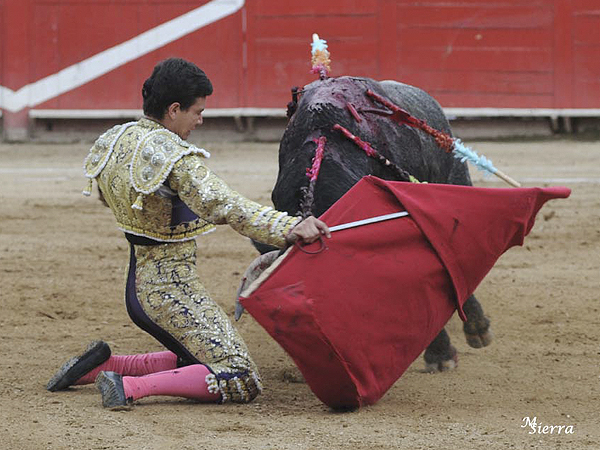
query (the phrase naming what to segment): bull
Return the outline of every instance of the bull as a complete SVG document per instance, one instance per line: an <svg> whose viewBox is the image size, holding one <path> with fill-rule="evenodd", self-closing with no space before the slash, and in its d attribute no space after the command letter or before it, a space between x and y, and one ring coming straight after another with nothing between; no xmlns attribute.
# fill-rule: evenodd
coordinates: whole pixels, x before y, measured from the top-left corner
<svg viewBox="0 0 600 450"><path fill-rule="evenodd" d="M318 217L364 176L372 175L389 180L398 180L398 174L358 149L355 143L339 132L339 125L369 144L396 166L423 182L465 185L472 185L467 165L446 152L441 150L433 137L414 128L395 123L387 117L391 113L365 94L368 90L388 99L415 117L424 121L430 126L451 136L451 128L438 102L423 90L409 85L393 81L376 81L368 78L350 77L338 77L318 80L306 86L300 91L293 90L292 102L288 106L289 121L279 146L279 171L272 193L272 202L277 209L294 215L299 213L301 203L306 203L307 170L311 165L318 139L324 135L327 143L309 212ZM463 306L467 319L463 326L467 342L471 347L480 348L490 344L492 337L489 321L476 297L472 294ZM426 371L433 372L453 369L457 362L457 352L446 331L442 330L426 349L424 356ZM272 250L255 243L261 253Z"/></svg>

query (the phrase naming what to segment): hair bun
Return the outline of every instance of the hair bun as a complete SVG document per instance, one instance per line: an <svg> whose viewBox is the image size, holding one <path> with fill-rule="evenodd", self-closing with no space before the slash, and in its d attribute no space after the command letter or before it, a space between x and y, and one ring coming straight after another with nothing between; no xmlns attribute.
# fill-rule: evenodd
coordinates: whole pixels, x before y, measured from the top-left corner
<svg viewBox="0 0 600 450"><path fill-rule="evenodd" d="M142 95L144 99L148 98L151 94L152 92L152 88L154 83L154 79L151 77L144 82L142 90Z"/></svg>

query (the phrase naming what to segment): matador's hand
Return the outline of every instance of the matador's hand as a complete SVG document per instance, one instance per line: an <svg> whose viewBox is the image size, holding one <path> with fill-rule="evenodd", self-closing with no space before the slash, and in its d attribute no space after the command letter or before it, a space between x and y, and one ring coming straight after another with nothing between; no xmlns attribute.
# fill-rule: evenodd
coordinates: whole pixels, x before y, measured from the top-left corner
<svg viewBox="0 0 600 450"><path fill-rule="evenodd" d="M312 216L310 216L297 224L289 233L286 237L286 241L289 243L293 243L298 240L300 240L305 243L311 243L315 241L323 235L330 238L331 234L327 225L320 220Z"/></svg>

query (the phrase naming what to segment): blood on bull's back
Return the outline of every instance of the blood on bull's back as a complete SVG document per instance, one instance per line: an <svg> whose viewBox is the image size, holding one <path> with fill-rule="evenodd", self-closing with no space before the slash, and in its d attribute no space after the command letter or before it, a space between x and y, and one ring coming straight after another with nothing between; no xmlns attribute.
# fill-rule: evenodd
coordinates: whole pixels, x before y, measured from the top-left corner
<svg viewBox="0 0 600 450"><path fill-rule="evenodd" d="M390 111L365 94L368 89L386 98L435 129L451 135L450 126L438 102L421 89L393 81L380 82L367 78L339 77L316 81L302 88L297 103L290 105L293 111L280 144L278 178L272 193L272 199L276 208L297 215L302 197L302 188L308 185L306 173L314 156L317 139L324 135L327 140L323 160L315 188L313 214L319 216L351 187L365 175L372 175L391 180L397 179L395 173L368 156L333 126L338 124L372 146L383 156L421 181L471 185L467 167L438 146L432 137L414 128L396 123L387 116Z"/></svg>

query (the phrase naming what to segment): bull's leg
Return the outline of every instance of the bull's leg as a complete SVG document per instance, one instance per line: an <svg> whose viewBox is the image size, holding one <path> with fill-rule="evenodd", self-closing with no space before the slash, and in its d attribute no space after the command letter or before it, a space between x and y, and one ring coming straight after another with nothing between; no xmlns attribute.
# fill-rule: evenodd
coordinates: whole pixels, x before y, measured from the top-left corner
<svg viewBox="0 0 600 450"><path fill-rule="evenodd" d="M484 314L481 305L474 295L471 295L462 307L468 320L463 324L463 330L468 344L474 348L479 348L487 346L491 343L493 336L490 326L490 321Z"/></svg>
<svg viewBox="0 0 600 450"><path fill-rule="evenodd" d="M426 371L431 372L445 371L454 369L456 367L458 359L456 348L451 345L449 336L444 328L434 339L427 348L424 355Z"/></svg>

